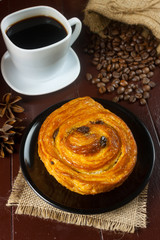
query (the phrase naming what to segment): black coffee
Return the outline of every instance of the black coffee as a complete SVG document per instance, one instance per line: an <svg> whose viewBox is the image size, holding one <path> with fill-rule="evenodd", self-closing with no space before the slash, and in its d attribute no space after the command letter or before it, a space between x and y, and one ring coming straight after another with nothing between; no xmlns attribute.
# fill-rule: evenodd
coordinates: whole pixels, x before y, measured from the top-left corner
<svg viewBox="0 0 160 240"><path fill-rule="evenodd" d="M66 37L67 33L67 32L63 25L53 18L52 17L42 16L38 16L34 17L22 20L9 27L6 32L7 35L14 44L21 48L28 49L34 49L44 47L55 43L61 40Z"/></svg>

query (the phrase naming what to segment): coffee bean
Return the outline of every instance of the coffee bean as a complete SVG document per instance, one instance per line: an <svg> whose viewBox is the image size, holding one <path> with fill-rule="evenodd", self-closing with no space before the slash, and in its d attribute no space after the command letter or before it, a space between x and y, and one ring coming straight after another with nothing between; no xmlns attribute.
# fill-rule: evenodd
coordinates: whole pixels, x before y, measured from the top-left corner
<svg viewBox="0 0 160 240"><path fill-rule="evenodd" d="M122 74L122 79L127 81L128 79L128 75L125 73Z"/></svg>
<svg viewBox="0 0 160 240"><path fill-rule="evenodd" d="M118 63L115 63L115 68L116 70L120 67Z"/></svg>
<svg viewBox="0 0 160 240"><path fill-rule="evenodd" d="M155 65L154 64L150 64L149 67L149 68L152 72L155 68Z"/></svg>
<svg viewBox="0 0 160 240"><path fill-rule="evenodd" d="M136 70L136 74L138 75L142 74L142 70L141 69L137 69L139 70Z"/></svg>
<svg viewBox="0 0 160 240"><path fill-rule="evenodd" d="M111 31L111 35L114 36L120 35L119 34L119 33L118 29L115 29Z"/></svg>
<svg viewBox="0 0 160 240"><path fill-rule="evenodd" d="M102 64L99 63L97 66L97 70L101 70L102 68Z"/></svg>
<svg viewBox="0 0 160 240"><path fill-rule="evenodd" d="M101 42L100 45L100 46L103 50L105 47L105 42Z"/></svg>
<svg viewBox="0 0 160 240"><path fill-rule="evenodd" d="M154 70L156 66L160 67L160 58L157 54L156 49L158 45L158 42L151 32L145 37L143 36L142 31L143 31L142 27L136 26L129 26L123 23L119 24L119 23L115 21L111 21L105 29L104 34L107 38L102 38L96 34L91 34L91 41L88 45L88 47L84 49L84 52L90 55L92 64L98 72L97 77L92 75L92 73L86 73L86 80L91 81L91 83L97 86L99 93L103 93L107 92L110 93L114 92L116 94L113 99L113 101L117 102L123 99L124 101L128 100L133 103L137 99L142 105L146 103L146 99L150 98L150 90L155 87L156 83L150 80L154 74Z"/></svg>
<svg viewBox="0 0 160 240"><path fill-rule="evenodd" d="M135 76L132 80L132 81L136 82L140 80L140 77L139 76Z"/></svg>
<svg viewBox="0 0 160 240"><path fill-rule="evenodd" d="M144 99L148 99L150 96L149 91L148 93L147 91L143 93L143 97Z"/></svg>
<svg viewBox="0 0 160 240"><path fill-rule="evenodd" d="M124 99L125 101L129 100L130 96L131 95L126 94L125 96L124 94Z"/></svg>
<svg viewBox="0 0 160 240"><path fill-rule="evenodd" d="M143 59L139 56L137 56L133 59L137 62L139 62Z"/></svg>
<svg viewBox="0 0 160 240"><path fill-rule="evenodd" d="M107 56L114 56L114 52L113 51L109 51L108 53L107 51Z"/></svg>
<svg viewBox="0 0 160 240"><path fill-rule="evenodd" d="M132 79L136 74L136 72L134 71L130 71L129 75L129 79Z"/></svg>
<svg viewBox="0 0 160 240"><path fill-rule="evenodd" d="M98 73L97 78L102 79L103 78L103 74L102 73Z"/></svg>
<svg viewBox="0 0 160 240"><path fill-rule="evenodd" d="M134 83L130 83L129 85L128 83L128 88L135 89L136 89L136 85Z"/></svg>
<svg viewBox="0 0 160 240"><path fill-rule="evenodd" d="M120 40L121 41L119 37L114 37L113 41L112 42L112 43L116 43L115 42L119 44Z"/></svg>
<svg viewBox="0 0 160 240"><path fill-rule="evenodd" d="M142 80L142 84L144 84L144 85L149 83L150 81L150 79L148 78L143 78Z"/></svg>
<svg viewBox="0 0 160 240"><path fill-rule="evenodd" d="M116 78L114 79L113 79L112 83L117 84L121 83L120 82L120 79Z"/></svg>
<svg viewBox="0 0 160 240"><path fill-rule="evenodd" d="M108 83L109 82L109 78L105 77L104 77L100 80L104 83Z"/></svg>
<svg viewBox="0 0 160 240"><path fill-rule="evenodd" d="M100 82L98 83L97 84L98 89L99 88L105 86L105 83L101 82Z"/></svg>
<svg viewBox="0 0 160 240"><path fill-rule="evenodd" d="M125 63L125 60L123 59L119 59L119 63Z"/></svg>
<svg viewBox="0 0 160 240"><path fill-rule="evenodd" d="M125 68L123 72L127 74L129 74L130 70L129 68Z"/></svg>
<svg viewBox="0 0 160 240"><path fill-rule="evenodd" d="M107 91L109 92L113 92L114 91L114 87L112 85L108 85L110 86L107 86Z"/></svg>
<svg viewBox="0 0 160 240"><path fill-rule="evenodd" d="M139 87L134 91L139 94L139 93L143 93L143 89Z"/></svg>
<svg viewBox="0 0 160 240"><path fill-rule="evenodd" d="M111 70L112 65L110 63L107 67L107 72L110 72Z"/></svg>
<svg viewBox="0 0 160 240"><path fill-rule="evenodd" d="M132 65L131 67L130 65L130 70L137 70L138 68L138 66L136 65Z"/></svg>
<svg viewBox="0 0 160 240"><path fill-rule="evenodd" d="M118 62L120 60L117 58L113 58L112 61L114 63Z"/></svg>
<svg viewBox="0 0 160 240"><path fill-rule="evenodd" d="M86 73L86 78L88 81L92 80L92 74L88 73Z"/></svg>
<svg viewBox="0 0 160 240"><path fill-rule="evenodd" d="M148 52L145 52L141 54L141 58L144 60L148 58L149 56Z"/></svg>
<svg viewBox="0 0 160 240"><path fill-rule="evenodd" d="M148 85L144 85L143 88L144 93L146 91L148 91L152 88Z"/></svg>
<svg viewBox="0 0 160 240"><path fill-rule="evenodd" d="M141 94L143 93L136 93L135 96L137 99L141 99L143 95Z"/></svg>
<svg viewBox="0 0 160 240"><path fill-rule="evenodd" d="M125 90L126 89L122 86L121 86L117 88L117 92L118 94L122 94Z"/></svg>
<svg viewBox="0 0 160 240"><path fill-rule="evenodd" d="M149 67L144 67L142 70L143 73L146 74L150 72L150 71Z"/></svg>
<svg viewBox="0 0 160 240"><path fill-rule="evenodd" d="M132 88L126 88L125 92L123 93L127 95L128 95L133 91Z"/></svg>
<svg viewBox="0 0 160 240"><path fill-rule="evenodd" d="M101 81L100 80L99 78L93 78L92 80L92 84L96 84Z"/></svg>
<svg viewBox="0 0 160 240"><path fill-rule="evenodd" d="M128 85L128 82L124 80L121 80L120 83L120 85L124 87Z"/></svg>
<svg viewBox="0 0 160 240"><path fill-rule="evenodd" d="M130 57L129 56L127 53L126 55L122 55L121 57L122 59L126 59Z"/></svg>
<svg viewBox="0 0 160 240"><path fill-rule="evenodd" d="M99 88L99 92L102 94L106 92L106 87L104 86L102 86Z"/></svg>
<svg viewBox="0 0 160 240"><path fill-rule="evenodd" d="M115 71L113 73L113 77L115 78L119 78L120 77L120 73L119 73Z"/></svg>
<svg viewBox="0 0 160 240"><path fill-rule="evenodd" d="M154 73L153 72L149 72L147 75L148 79L149 78L153 77Z"/></svg>
<svg viewBox="0 0 160 240"><path fill-rule="evenodd" d="M140 98L140 103L141 105L145 105L146 103L146 101L143 97L141 100Z"/></svg>
<svg viewBox="0 0 160 240"><path fill-rule="evenodd" d="M149 46L146 48L147 52L151 52L153 49L153 47Z"/></svg>
<svg viewBox="0 0 160 240"><path fill-rule="evenodd" d="M146 78L147 76L147 75L143 73L139 75L140 79Z"/></svg>
<svg viewBox="0 0 160 240"><path fill-rule="evenodd" d="M124 95L122 94L121 95L120 93L119 98L121 101L124 97Z"/></svg>
<svg viewBox="0 0 160 240"><path fill-rule="evenodd" d="M160 65L160 59L156 59L155 61L155 65Z"/></svg>
<svg viewBox="0 0 160 240"><path fill-rule="evenodd" d="M141 70L142 68L142 72L145 73L147 72L143 72L144 67L145 69L145 64L139 64L138 68L139 67Z"/></svg>
<svg viewBox="0 0 160 240"><path fill-rule="evenodd" d="M154 49L150 52L150 56L154 57L152 56L156 55L156 49Z"/></svg>
<svg viewBox="0 0 160 240"><path fill-rule="evenodd" d="M119 51L117 54L119 57L122 56L123 56L123 51Z"/></svg>
<svg viewBox="0 0 160 240"><path fill-rule="evenodd" d="M111 84L115 89L119 87L119 85L115 83L111 83Z"/></svg>
<svg viewBox="0 0 160 240"><path fill-rule="evenodd" d="M153 88L156 86L156 83L152 81L150 81L149 84L150 87Z"/></svg>
<svg viewBox="0 0 160 240"><path fill-rule="evenodd" d="M112 73L108 73L106 76L107 78L112 79L112 75L113 77Z"/></svg>
<svg viewBox="0 0 160 240"><path fill-rule="evenodd" d="M130 96L129 101L129 102L134 103L136 100L136 98L134 95Z"/></svg>
<svg viewBox="0 0 160 240"><path fill-rule="evenodd" d="M137 52L133 51L132 50L131 55L134 59L136 57L136 53Z"/></svg>
<svg viewBox="0 0 160 240"><path fill-rule="evenodd" d="M117 103L118 101L119 103L120 98L119 100L119 96L115 96L112 100L112 101Z"/></svg>

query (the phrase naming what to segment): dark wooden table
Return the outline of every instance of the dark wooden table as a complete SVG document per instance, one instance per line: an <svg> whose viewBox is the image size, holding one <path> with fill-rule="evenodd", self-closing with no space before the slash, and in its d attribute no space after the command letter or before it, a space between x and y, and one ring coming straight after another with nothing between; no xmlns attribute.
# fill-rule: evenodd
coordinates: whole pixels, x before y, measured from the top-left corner
<svg viewBox="0 0 160 240"><path fill-rule="evenodd" d="M157 67L155 71L154 79L157 85L151 93L151 97L149 100L147 105L141 106L137 103L132 104L121 102L119 103L131 111L141 119L149 130L154 142L156 153L156 158L154 170L149 182L149 186L147 208L147 220L148 224L146 229L139 229L133 234L109 232L110 231L103 231L89 227L84 227L60 223L56 221L44 220L38 218L21 215L15 215L15 207L6 207L6 203L11 191L14 179L18 173L19 167L19 143L16 147L17 151L11 156L0 160L0 240L36 240L40 239L51 240L63 240L72 239L77 240L81 239L92 240L114 240L118 239L137 240L135 239L144 240L160 240L160 99L159 95L160 89L160 71ZM86 39L85 28L84 25L81 34L79 38L73 46L80 60L81 66L81 72L77 79L70 85L59 91L40 96L29 96L21 95L22 99L21 104L24 108L25 122L26 126L40 113L49 106L64 100L88 95L92 97L97 97L105 99L111 99L111 95L107 94L101 95L95 86L90 84L85 78L85 73L89 71L91 67L89 58L83 51ZM26 0L22 1L18 0L0 0L0 20L5 16L14 11L24 8L37 5L47 5L56 8L65 15L68 19L75 16L83 20L83 10L87 2L86 0L76 1L70 0L64 1L66 0ZM5 92L11 92L15 96L20 95L13 91L5 82L0 72L0 100ZM0 34L0 57L2 57L6 50L3 40Z"/></svg>

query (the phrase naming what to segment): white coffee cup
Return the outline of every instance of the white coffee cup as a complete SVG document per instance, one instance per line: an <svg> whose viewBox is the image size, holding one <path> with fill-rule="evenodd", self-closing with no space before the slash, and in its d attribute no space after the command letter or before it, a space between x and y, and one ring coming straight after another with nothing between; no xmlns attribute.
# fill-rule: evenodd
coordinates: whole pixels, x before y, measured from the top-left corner
<svg viewBox="0 0 160 240"><path fill-rule="evenodd" d="M52 7L44 6L35 6L37 7L32 7L21 10L13 13L7 16L3 19L1 23L1 27L2 35L11 59L17 70L28 78L30 77L36 81L42 81L48 79L52 76L57 73L57 71L61 68L65 61L67 61L66 56L69 49L78 37L81 31L82 26L81 22L78 18L74 17L68 20L58 11ZM25 19L30 18L36 16L40 16L42 15L51 17L55 19L63 25L67 33L66 37L59 41L50 45L44 47L32 49L26 49L16 46L9 38L6 33L7 29L14 24ZM71 27L75 25L73 33Z"/></svg>

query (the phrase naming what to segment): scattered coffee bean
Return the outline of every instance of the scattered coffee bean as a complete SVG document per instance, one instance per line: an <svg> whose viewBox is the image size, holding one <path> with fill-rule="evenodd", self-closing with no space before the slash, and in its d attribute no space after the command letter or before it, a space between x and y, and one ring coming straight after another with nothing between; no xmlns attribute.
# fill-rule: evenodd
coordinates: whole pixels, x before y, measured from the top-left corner
<svg viewBox="0 0 160 240"><path fill-rule="evenodd" d="M114 95L113 100L114 102L118 102L122 100L127 101L133 103L137 100L142 105L146 104L146 99L150 99L150 90L156 86L155 82L150 80L153 77L156 66L160 67L160 58L157 54L156 49L158 45L158 40L149 32L147 36L143 36L143 28L139 26L132 26L114 21L111 21L104 31L106 38L102 38L96 34L92 34L91 41L88 45L84 50L84 52L90 54L88 55L92 57L91 61L93 65L97 72L97 76L93 76L93 73L86 73L86 79L96 86L100 94L104 94L110 93Z"/></svg>
<svg viewBox="0 0 160 240"><path fill-rule="evenodd" d="M109 78L104 77L100 80L104 83L108 83L109 82Z"/></svg>
<svg viewBox="0 0 160 240"><path fill-rule="evenodd" d="M149 78L153 77L154 73L153 72L149 72L147 75L148 79Z"/></svg>
<svg viewBox="0 0 160 240"><path fill-rule="evenodd" d="M141 100L140 98L140 103L141 105L145 105L146 103L146 101L143 97Z"/></svg>
<svg viewBox="0 0 160 240"><path fill-rule="evenodd" d="M155 61L155 65L160 65L160 59L156 59Z"/></svg>
<svg viewBox="0 0 160 240"><path fill-rule="evenodd" d="M135 97L138 99L141 99L143 95L141 94L143 93L135 93Z"/></svg>
<svg viewBox="0 0 160 240"><path fill-rule="evenodd" d="M110 84L107 88L108 93L109 92L113 92L115 88L111 85Z"/></svg>
<svg viewBox="0 0 160 240"><path fill-rule="evenodd" d="M144 85L143 88L144 93L146 91L148 91L152 88L148 85Z"/></svg>
<svg viewBox="0 0 160 240"><path fill-rule="evenodd" d="M131 95L129 99L129 102L134 103L136 101L136 97L133 95Z"/></svg>
<svg viewBox="0 0 160 240"><path fill-rule="evenodd" d="M149 85L152 89L153 88L156 86L155 82L151 81L150 80Z"/></svg>
<svg viewBox="0 0 160 240"><path fill-rule="evenodd" d="M119 100L119 96L115 96L112 100L114 102L119 102L120 98Z"/></svg>
<svg viewBox="0 0 160 240"><path fill-rule="evenodd" d="M118 94L122 94L125 90L126 89L122 86L121 86L117 88L117 92Z"/></svg>
<svg viewBox="0 0 160 240"><path fill-rule="evenodd" d="M125 92L123 92L127 95L131 93L133 91L132 88L126 88Z"/></svg>
<svg viewBox="0 0 160 240"><path fill-rule="evenodd" d="M146 92L146 90L143 94L143 98L146 99L148 99L150 96L149 92Z"/></svg>
<svg viewBox="0 0 160 240"><path fill-rule="evenodd" d="M90 73L86 73L86 78L88 81L92 80L92 75Z"/></svg>
<svg viewBox="0 0 160 240"><path fill-rule="evenodd" d="M128 94L124 95L124 99L125 101L129 100L130 96L131 95L126 95Z"/></svg>
<svg viewBox="0 0 160 240"><path fill-rule="evenodd" d="M150 79L148 78L143 78L142 81L143 86L144 85L149 83L150 81Z"/></svg>
<svg viewBox="0 0 160 240"><path fill-rule="evenodd" d="M120 83L121 86L126 87L128 84L128 82L124 80L121 80Z"/></svg>
<svg viewBox="0 0 160 240"><path fill-rule="evenodd" d="M98 82L97 85L98 88L106 86L104 85L106 84L102 82Z"/></svg>
<svg viewBox="0 0 160 240"><path fill-rule="evenodd" d="M92 84L96 84L100 82L100 79L98 78L93 78L92 80Z"/></svg>
<svg viewBox="0 0 160 240"><path fill-rule="evenodd" d="M104 86L102 86L99 88L99 92L102 94L106 92L106 87Z"/></svg>

